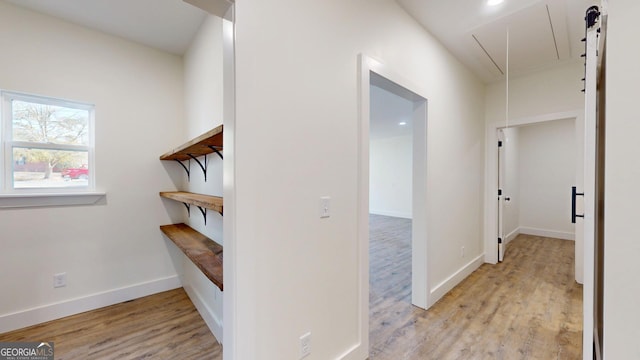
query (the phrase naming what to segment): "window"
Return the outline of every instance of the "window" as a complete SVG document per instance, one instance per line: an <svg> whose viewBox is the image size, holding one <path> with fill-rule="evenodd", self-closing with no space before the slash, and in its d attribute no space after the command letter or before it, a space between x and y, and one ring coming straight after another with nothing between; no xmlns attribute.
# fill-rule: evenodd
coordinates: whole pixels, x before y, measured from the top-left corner
<svg viewBox="0 0 640 360"><path fill-rule="evenodd" d="M51 98L2 91L2 158L2 193L69 193L94 190L95 186L93 162L93 128L94 106L86 104Z"/></svg>

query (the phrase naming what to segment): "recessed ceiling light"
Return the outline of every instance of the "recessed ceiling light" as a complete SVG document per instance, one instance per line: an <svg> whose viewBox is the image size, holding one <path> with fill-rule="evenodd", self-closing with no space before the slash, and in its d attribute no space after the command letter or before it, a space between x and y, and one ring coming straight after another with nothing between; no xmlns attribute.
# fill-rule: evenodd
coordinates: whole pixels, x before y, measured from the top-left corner
<svg viewBox="0 0 640 360"><path fill-rule="evenodd" d="M487 0L487 5L490 6L495 6L500 4L504 2L504 0Z"/></svg>
<svg viewBox="0 0 640 360"><path fill-rule="evenodd" d="M403 122L399 122L398 125L403 126L407 124L406 122L402 121Z"/></svg>

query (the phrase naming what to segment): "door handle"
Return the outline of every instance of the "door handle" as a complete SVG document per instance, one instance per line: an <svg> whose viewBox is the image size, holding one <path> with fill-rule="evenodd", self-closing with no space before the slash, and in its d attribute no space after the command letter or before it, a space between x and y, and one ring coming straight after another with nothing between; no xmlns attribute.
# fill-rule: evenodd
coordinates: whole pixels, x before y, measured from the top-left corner
<svg viewBox="0 0 640 360"><path fill-rule="evenodd" d="M576 214L576 200L577 196L584 196L584 193L578 193L577 190L576 186L572 186L572 202L571 223L574 224L576 223L576 218L579 217L584 218L584 214L578 215L580 214Z"/></svg>

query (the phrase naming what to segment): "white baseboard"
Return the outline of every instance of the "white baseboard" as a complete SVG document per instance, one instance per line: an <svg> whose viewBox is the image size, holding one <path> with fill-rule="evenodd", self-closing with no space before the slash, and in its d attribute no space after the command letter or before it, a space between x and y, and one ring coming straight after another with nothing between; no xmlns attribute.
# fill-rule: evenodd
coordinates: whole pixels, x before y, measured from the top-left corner
<svg viewBox="0 0 640 360"><path fill-rule="evenodd" d="M370 214L387 216L400 218L411 219L412 219L412 214L410 213L392 211L378 210L370 210Z"/></svg>
<svg viewBox="0 0 640 360"><path fill-rule="evenodd" d="M518 227L507 235L505 238L505 245L507 244L518 236L521 232L519 227Z"/></svg>
<svg viewBox="0 0 640 360"><path fill-rule="evenodd" d="M437 302L441 298L474 271L480 267L484 262L484 253L475 258L445 280L436 286L430 291L429 302L429 306L431 306Z"/></svg>
<svg viewBox="0 0 640 360"><path fill-rule="evenodd" d="M223 328L222 321L218 318L213 310L207 305L208 303L198 291L195 287L189 285L185 285L184 288L189 297L201 316L216 339L221 345L223 341Z"/></svg>
<svg viewBox="0 0 640 360"><path fill-rule="evenodd" d="M169 277L158 279L121 288L106 291L60 302L41 306L12 313L0 315L0 333L11 331L53 320L112 305L161 292L178 288L182 286L178 276L174 275Z"/></svg>
<svg viewBox="0 0 640 360"><path fill-rule="evenodd" d="M536 228L528 227L522 227L522 225L519 229L521 234L525 234L530 235L547 237L568 240L575 240L575 233L571 232L567 232Z"/></svg>
<svg viewBox="0 0 640 360"><path fill-rule="evenodd" d="M353 360L368 359L368 349L364 349L363 345L361 342L351 347L351 348L335 359L342 360ZM368 337L368 334L364 335Z"/></svg>

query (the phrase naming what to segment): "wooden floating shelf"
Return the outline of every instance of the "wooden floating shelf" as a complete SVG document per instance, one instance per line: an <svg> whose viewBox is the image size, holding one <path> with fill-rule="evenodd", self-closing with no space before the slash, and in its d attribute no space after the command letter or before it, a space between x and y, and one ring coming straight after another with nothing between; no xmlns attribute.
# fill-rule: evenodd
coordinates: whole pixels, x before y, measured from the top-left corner
<svg viewBox="0 0 640 360"><path fill-rule="evenodd" d="M223 198L214 196L180 191L175 191L173 192L159 192L160 196L166 198L177 201L187 204L192 204L202 208L210 209L215 211L221 214L223 213Z"/></svg>
<svg viewBox="0 0 640 360"><path fill-rule="evenodd" d="M221 125L199 136L171 151L160 156L160 160L177 160L181 161L188 160L192 158L209 154L223 150L223 125Z"/></svg>
<svg viewBox="0 0 640 360"><path fill-rule="evenodd" d="M211 239L193 229L185 224L182 223L178 224L160 226L161 231L180 248L183 253L203 272L206 277L210 280L222 291L223 289L223 247Z"/></svg>

